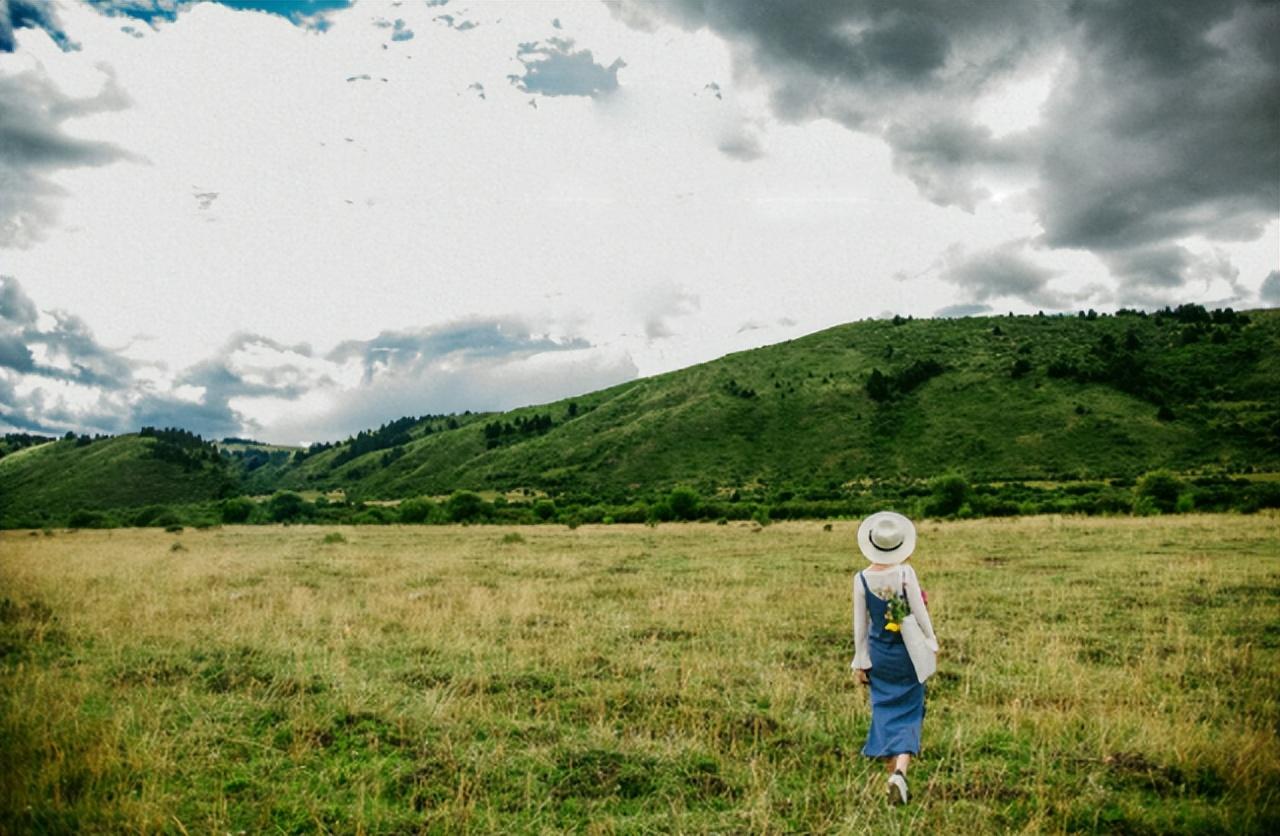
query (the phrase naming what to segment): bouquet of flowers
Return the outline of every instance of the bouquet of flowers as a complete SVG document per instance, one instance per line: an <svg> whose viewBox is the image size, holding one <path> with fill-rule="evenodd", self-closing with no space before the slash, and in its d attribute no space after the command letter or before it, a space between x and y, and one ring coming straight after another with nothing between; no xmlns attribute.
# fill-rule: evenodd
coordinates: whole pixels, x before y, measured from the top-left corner
<svg viewBox="0 0 1280 836"><path fill-rule="evenodd" d="M876 591L877 596L888 603L885 613L886 622L883 628L891 632L900 632L902 620L911 612L910 606L904 595L897 591L889 588L884 588Z"/></svg>

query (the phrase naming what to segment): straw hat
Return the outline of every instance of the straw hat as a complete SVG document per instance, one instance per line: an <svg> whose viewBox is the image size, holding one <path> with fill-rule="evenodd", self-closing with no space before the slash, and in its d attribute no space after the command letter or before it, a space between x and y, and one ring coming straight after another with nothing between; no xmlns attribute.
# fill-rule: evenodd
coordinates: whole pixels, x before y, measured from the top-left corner
<svg viewBox="0 0 1280 836"><path fill-rule="evenodd" d="M859 548L870 562L882 564L897 564L907 559L913 552L916 542L916 530L911 521L903 515L889 511L874 513L865 519L860 525L857 536Z"/></svg>

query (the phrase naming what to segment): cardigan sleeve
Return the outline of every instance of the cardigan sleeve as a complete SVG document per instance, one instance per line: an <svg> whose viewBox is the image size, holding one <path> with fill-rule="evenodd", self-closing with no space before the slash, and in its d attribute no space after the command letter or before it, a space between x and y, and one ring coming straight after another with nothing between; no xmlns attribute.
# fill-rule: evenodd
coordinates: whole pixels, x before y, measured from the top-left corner
<svg viewBox="0 0 1280 836"><path fill-rule="evenodd" d="M934 652L938 652L938 644L927 608L922 596L921 587L913 567L904 565L903 569L906 591L911 611Z"/></svg>
<svg viewBox="0 0 1280 836"><path fill-rule="evenodd" d="M850 668L859 669L870 669L872 665L868 647L869 619L865 597L865 590L859 579L860 573L854 575L852 596L853 604L853 632L855 655Z"/></svg>

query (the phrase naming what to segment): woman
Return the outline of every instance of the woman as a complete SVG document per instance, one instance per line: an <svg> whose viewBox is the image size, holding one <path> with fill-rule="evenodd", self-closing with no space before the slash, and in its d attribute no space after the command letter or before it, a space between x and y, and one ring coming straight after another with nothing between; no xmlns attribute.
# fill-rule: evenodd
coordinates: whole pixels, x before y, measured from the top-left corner
<svg viewBox="0 0 1280 836"><path fill-rule="evenodd" d="M922 723L925 711L925 688L918 678L893 616L895 596L905 600L934 652L939 649L915 570L905 564L915 547L916 531L909 519L895 512L880 512L865 519L858 530L858 546L871 565L856 574L853 586L853 626L855 654L852 664L859 682L870 686L872 718L863 755L885 759L891 772L888 785L890 803L905 804L908 797L906 774L912 755L919 754Z"/></svg>

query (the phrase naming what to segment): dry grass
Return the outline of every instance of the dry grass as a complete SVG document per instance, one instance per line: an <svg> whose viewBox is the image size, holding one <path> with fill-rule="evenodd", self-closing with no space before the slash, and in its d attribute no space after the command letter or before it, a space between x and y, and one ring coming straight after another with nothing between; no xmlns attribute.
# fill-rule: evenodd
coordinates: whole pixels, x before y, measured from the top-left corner
<svg viewBox="0 0 1280 836"><path fill-rule="evenodd" d="M913 804L897 810L884 806L881 767L858 754L869 720L865 697L848 673L853 523L776 525L757 532L746 526L583 527L473 528L344 528L345 542L324 542L332 527L230 528L174 535L149 530L0 535L0 831L499 832L1054 832L1070 830L1274 832L1280 825L1280 606L1280 518L1273 515L1096 520L1040 518L923 525L915 564L929 592L945 653L930 691L923 758L912 769Z"/></svg>

